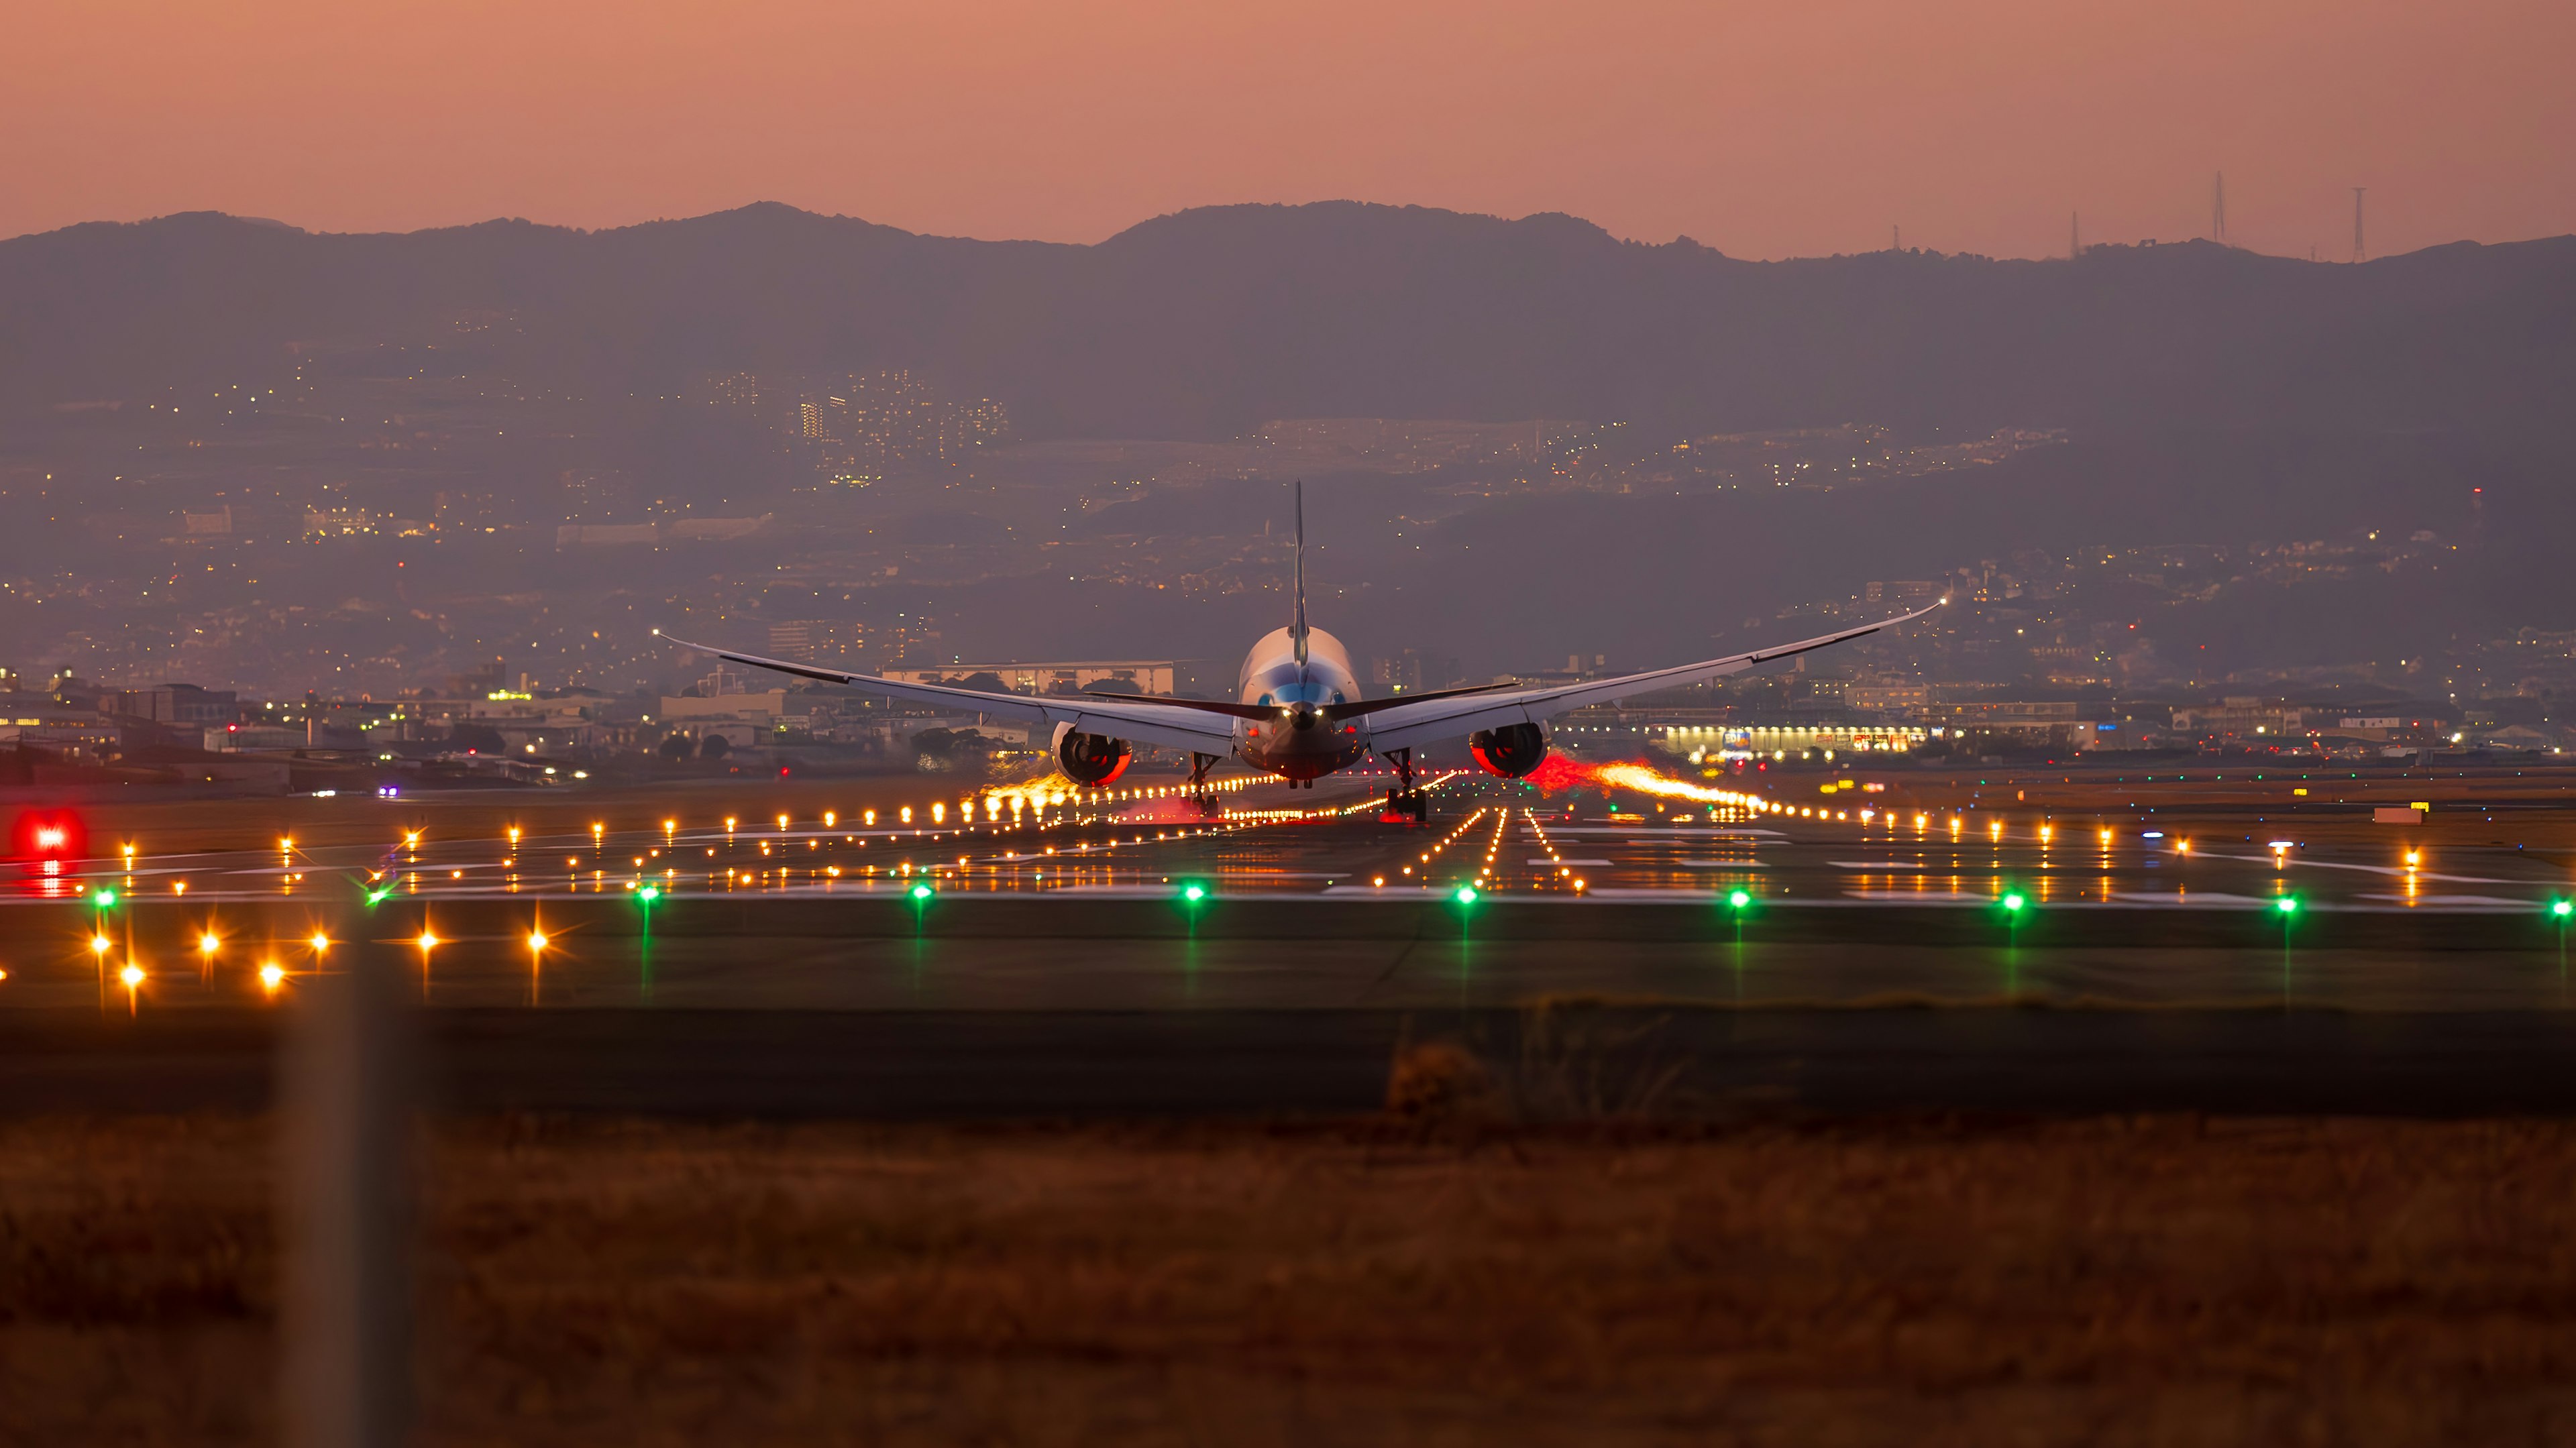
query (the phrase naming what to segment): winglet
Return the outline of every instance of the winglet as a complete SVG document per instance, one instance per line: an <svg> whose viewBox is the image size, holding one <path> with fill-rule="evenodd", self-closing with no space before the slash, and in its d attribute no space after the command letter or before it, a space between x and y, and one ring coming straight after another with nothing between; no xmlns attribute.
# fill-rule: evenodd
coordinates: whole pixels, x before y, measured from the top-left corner
<svg viewBox="0 0 2576 1448"><path fill-rule="evenodd" d="M1308 661L1308 626L1302 564L1303 536L1302 501L1302 478L1293 484L1294 512L1293 578L1293 597L1290 633L1294 660L1302 668Z"/></svg>

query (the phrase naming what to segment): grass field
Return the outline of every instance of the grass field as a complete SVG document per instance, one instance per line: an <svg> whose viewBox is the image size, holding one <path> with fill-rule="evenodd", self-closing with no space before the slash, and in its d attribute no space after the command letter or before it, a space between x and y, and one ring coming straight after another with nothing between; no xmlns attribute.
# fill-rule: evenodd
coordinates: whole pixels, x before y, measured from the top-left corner
<svg viewBox="0 0 2576 1448"><path fill-rule="evenodd" d="M1863 1120L1801 1125L1430 1125L1393 1119L1304 1125L789 1127L493 1120L443 1123L426 1139L419 1376L426 1441L441 1443L1119 1442L2361 1443L2566 1441L2576 1434L2576 1125L2552 1122ZM0 1121L0 1443L253 1443L274 1437L269 1129L257 1119Z"/></svg>

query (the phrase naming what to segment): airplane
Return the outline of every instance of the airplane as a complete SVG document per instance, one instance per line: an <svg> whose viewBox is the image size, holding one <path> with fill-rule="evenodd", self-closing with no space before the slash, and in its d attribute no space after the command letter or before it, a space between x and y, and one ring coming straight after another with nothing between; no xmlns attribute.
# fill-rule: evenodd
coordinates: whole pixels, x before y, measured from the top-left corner
<svg viewBox="0 0 2576 1448"><path fill-rule="evenodd" d="M1204 789L1208 769L1228 756L1303 789L1375 752L1395 768L1400 782L1387 794L1387 813L1428 819L1428 793L1416 787L1413 753L1425 745L1464 736L1476 765L1497 778L1522 778L1536 769L1549 752L1546 720L1576 708L1731 675L1762 663L1806 653L1923 617L1947 602L1799 642L1681 666L1565 685L1534 687L1503 683L1365 699L1345 647L1333 635L1308 623L1303 573L1302 481L1297 486L1291 617L1287 625L1264 636L1245 657L1234 701L1131 695L1021 695L894 680L729 650L654 632L674 644L743 665L855 688L873 694L1053 727L1054 761L1067 777L1087 787L1107 786L1127 771L1139 742L1189 751L1191 792L1213 813L1215 799Z"/></svg>

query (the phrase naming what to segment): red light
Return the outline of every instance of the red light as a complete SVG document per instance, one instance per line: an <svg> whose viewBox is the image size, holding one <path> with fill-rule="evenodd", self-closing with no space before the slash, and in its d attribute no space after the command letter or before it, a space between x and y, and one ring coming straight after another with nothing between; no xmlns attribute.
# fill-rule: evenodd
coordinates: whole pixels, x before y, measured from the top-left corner
<svg viewBox="0 0 2576 1448"><path fill-rule="evenodd" d="M84 857L86 850L86 832L78 816L67 813L30 812L21 815L12 831L12 843L19 858L53 860Z"/></svg>

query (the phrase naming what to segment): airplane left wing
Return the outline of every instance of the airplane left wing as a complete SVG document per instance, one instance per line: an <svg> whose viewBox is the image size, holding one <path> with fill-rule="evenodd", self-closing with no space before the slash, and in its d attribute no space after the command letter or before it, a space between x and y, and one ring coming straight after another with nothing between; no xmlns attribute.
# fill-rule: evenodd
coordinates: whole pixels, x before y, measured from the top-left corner
<svg viewBox="0 0 2576 1448"><path fill-rule="evenodd" d="M1231 717L1272 718L1278 711L1222 702L1115 696L1032 696L899 681L732 651L680 639L654 631L671 643L745 665L847 686L878 695L1044 725L1070 723L1077 731L1226 756L1234 750Z"/></svg>
<svg viewBox="0 0 2576 1448"><path fill-rule="evenodd" d="M1740 672L1757 664L1808 652L1918 619L1943 605L1936 603L1921 610L1804 641L1698 663L1563 686L1494 691L1466 691L1451 697L1427 698L1376 709L1366 717L1371 748L1381 752L1414 747L1520 723L1536 723L1570 710L1665 688L1698 683Z"/></svg>

